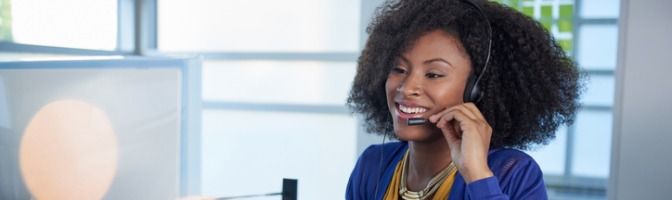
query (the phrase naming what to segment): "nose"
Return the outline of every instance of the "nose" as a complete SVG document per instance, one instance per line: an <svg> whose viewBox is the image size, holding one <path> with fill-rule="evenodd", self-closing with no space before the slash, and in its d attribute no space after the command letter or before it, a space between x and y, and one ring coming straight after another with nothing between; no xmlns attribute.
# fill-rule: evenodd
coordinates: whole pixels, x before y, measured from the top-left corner
<svg viewBox="0 0 672 200"><path fill-rule="evenodd" d="M406 76L401 82L401 83L397 89L398 94L404 94L402 95L406 97L413 96L420 96L422 93L422 83L420 79L421 78L417 78L414 76Z"/></svg>

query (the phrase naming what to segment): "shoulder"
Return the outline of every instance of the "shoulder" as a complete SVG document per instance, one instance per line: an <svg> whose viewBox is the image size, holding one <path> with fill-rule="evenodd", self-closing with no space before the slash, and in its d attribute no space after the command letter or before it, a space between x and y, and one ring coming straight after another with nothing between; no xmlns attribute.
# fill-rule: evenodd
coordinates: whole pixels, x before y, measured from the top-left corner
<svg viewBox="0 0 672 200"><path fill-rule="evenodd" d="M490 150L488 157L488 163L490 168L495 176L490 178L485 179L471 183L467 186L472 195L480 195L492 193L492 192L505 194L512 199L547 199L547 196L543 179L543 175L538 165L531 156L519 150L511 149L502 148ZM491 186L496 185L495 188Z"/></svg>
<svg viewBox="0 0 672 200"><path fill-rule="evenodd" d="M517 180L526 179L543 179L543 174L537 162L529 155L522 151L514 149L502 148L491 150L488 157L488 162L489 166L493 172L501 181L519 179Z"/></svg>
<svg viewBox="0 0 672 200"><path fill-rule="evenodd" d="M387 163L402 155L407 148L407 142L392 142L388 143L382 144L377 144L371 145L367 148L364 151L360 156L356 164L361 167L370 166L375 166L376 168L380 168L382 164Z"/></svg>
<svg viewBox="0 0 672 200"><path fill-rule="evenodd" d="M499 149L494 149L489 152L488 163L491 169L502 185L505 190L517 188L524 188L529 189L541 186L543 187L544 183L543 178L543 174L537 162L529 155L522 151L514 149L501 148ZM527 183L532 184L525 186L520 183Z"/></svg>
<svg viewBox="0 0 672 200"><path fill-rule="evenodd" d="M491 167L498 166L506 168L511 167L518 165L533 165L538 166L535 160L531 156L524 152L516 149L503 148L494 149L489 151L488 162L491 166Z"/></svg>
<svg viewBox="0 0 672 200"><path fill-rule="evenodd" d="M365 149L358 159L350 177L346 192L346 199L369 199L373 198L372 194L375 194L378 184L378 180L380 180L383 175L384 170L385 170L392 166L395 161L399 159L407 147L407 143L403 142L392 142L384 144L378 144L372 145Z"/></svg>
<svg viewBox="0 0 672 200"><path fill-rule="evenodd" d="M494 149L489 150L489 156L494 158L495 159L502 158L523 159L533 159L531 156L521 150L508 148L498 148Z"/></svg>
<svg viewBox="0 0 672 200"><path fill-rule="evenodd" d="M394 153L404 150L408 147L406 142L389 142L391 143L379 144L373 144L366 148L360 157L360 159L362 158L383 157L388 157L394 155ZM382 155L380 154L383 153Z"/></svg>
<svg viewBox="0 0 672 200"><path fill-rule="evenodd" d="M398 160L402 156L405 151L407 147L407 142L391 142L384 144L377 144L369 146L361 155L358 159L355 167L355 171L361 172L365 174L378 174L381 170L385 169L389 165L395 163L394 160Z"/></svg>

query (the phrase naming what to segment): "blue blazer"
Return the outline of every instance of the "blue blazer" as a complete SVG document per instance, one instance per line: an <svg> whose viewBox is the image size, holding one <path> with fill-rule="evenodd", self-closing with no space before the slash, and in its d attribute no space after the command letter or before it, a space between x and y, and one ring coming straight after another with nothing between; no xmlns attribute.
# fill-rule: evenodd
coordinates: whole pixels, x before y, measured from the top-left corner
<svg viewBox="0 0 672 200"><path fill-rule="evenodd" d="M521 151L512 149L500 148L489 151L488 162L490 168L494 174L494 176L466 184L461 175L458 171L449 196L449 200L472 199L502 200L507 199L547 199L546 191L541 170L533 158ZM346 191L346 200L382 200L392 177L397 164L402 158L408 147L408 142L394 142L381 145L370 145L359 158L350 176Z"/></svg>

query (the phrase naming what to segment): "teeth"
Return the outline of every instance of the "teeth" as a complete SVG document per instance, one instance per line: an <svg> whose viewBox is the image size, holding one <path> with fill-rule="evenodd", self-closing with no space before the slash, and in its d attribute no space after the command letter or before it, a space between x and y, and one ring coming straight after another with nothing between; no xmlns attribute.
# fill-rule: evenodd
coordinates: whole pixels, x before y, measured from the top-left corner
<svg viewBox="0 0 672 200"><path fill-rule="evenodd" d="M420 107L408 107L401 105L399 105L400 110L405 113L415 114L416 113L422 113L426 111L427 111L427 109Z"/></svg>

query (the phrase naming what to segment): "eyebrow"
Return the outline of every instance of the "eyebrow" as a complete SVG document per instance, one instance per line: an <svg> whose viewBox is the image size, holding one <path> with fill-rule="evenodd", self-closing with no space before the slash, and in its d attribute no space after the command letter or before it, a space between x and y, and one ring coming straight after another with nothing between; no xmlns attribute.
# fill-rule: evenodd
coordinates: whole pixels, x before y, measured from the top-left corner
<svg viewBox="0 0 672 200"><path fill-rule="evenodd" d="M430 59L423 62L425 65L429 64L433 62L443 62L447 64L451 67L455 67L451 63L441 58L432 58L434 59ZM400 59L407 64L411 64L410 63L404 56L400 56Z"/></svg>
<svg viewBox="0 0 672 200"><path fill-rule="evenodd" d="M454 66L449 62L441 58L434 58L423 62L425 64L429 64L433 62L443 62L447 64L452 67Z"/></svg>

